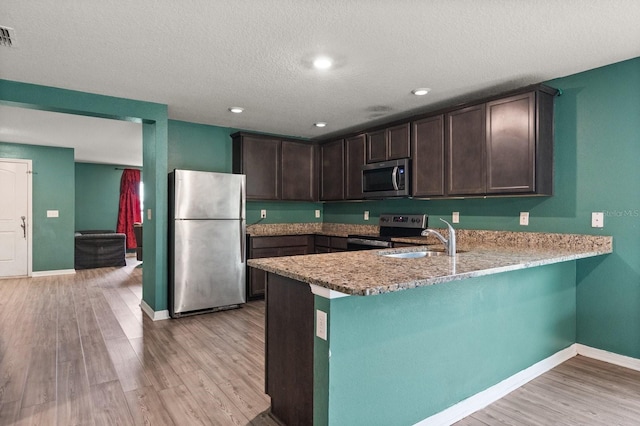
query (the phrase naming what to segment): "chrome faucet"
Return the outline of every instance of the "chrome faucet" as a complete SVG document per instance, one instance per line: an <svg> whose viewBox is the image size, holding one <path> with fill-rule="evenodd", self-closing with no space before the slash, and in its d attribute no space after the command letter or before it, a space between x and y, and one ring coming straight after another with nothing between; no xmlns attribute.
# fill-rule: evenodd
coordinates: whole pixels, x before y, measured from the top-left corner
<svg viewBox="0 0 640 426"><path fill-rule="evenodd" d="M427 236L432 235L438 238L442 242L445 247L446 252L448 256L456 256L456 238L455 231L451 224L444 220L445 219L440 218L440 220L448 225L449 238L445 239L440 233L432 229L426 229L422 231L421 236Z"/></svg>

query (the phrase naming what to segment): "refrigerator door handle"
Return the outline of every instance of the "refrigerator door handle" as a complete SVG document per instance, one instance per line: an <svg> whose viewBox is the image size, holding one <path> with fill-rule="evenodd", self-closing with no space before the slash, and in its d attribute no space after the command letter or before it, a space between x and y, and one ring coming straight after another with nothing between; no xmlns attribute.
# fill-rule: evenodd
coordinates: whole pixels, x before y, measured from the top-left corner
<svg viewBox="0 0 640 426"><path fill-rule="evenodd" d="M240 225L240 252L241 262L245 264L245 254L246 256L245 249L245 233L243 227L244 229L244 221L240 220L242 221L239 221Z"/></svg>
<svg viewBox="0 0 640 426"><path fill-rule="evenodd" d="M240 190L239 211L239 218L244 219L245 219L245 196L244 191L245 193L245 181L243 180L240 185Z"/></svg>

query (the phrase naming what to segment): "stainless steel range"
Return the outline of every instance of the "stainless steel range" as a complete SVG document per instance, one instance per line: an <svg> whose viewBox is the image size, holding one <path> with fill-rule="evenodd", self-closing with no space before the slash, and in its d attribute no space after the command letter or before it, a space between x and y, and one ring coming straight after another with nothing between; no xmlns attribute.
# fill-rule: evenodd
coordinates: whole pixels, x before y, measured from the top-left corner
<svg viewBox="0 0 640 426"><path fill-rule="evenodd" d="M401 237L420 236L422 231L427 227L428 216L424 214L381 214L379 220L379 226L380 230L378 235L349 235L347 240L348 244L348 250L363 250L381 248L392 248L394 243L390 240L394 237Z"/></svg>

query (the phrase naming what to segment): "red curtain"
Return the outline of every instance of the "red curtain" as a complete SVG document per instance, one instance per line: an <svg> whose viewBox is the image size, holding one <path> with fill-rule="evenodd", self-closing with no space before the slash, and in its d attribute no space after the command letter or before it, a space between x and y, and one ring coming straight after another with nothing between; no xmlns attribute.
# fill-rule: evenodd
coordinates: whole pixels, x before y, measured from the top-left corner
<svg viewBox="0 0 640 426"><path fill-rule="evenodd" d="M120 194L119 209L117 225L117 233L126 233L126 245L127 249L132 249L137 247L133 224L137 222L141 222L140 201L140 196L139 192L140 184L140 170L130 169L125 169L122 174L120 190Z"/></svg>

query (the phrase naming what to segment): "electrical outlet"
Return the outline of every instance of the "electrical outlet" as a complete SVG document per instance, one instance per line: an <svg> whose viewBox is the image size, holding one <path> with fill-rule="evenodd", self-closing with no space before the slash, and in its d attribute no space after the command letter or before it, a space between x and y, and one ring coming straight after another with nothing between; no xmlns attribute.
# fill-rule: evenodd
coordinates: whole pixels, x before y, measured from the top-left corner
<svg viewBox="0 0 640 426"><path fill-rule="evenodd" d="M594 228L603 228L604 224L604 216L603 212L592 212L592 225L590 225Z"/></svg>
<svg viewBox="0 0 640 426"><path fill-rule="evenodd" d="M459 212L453 212L452 215L452 223L459 223Z"/></svg>
<svg viewBox="0 0 640 426"><path fill-rule="evenodd" d="M364 211L364 220L367 221L369 220L369 211Z"/></svg>
<svg viewBox="0 0 640 426"><path fill-rule="evenodd" d="M59 216L59 211L57 210L47 210L47 217L50 218L58 218Z"/></svg>
<svg viewBox="0 0 640 426"><path fill-rule="evenodd" d="M148 220L152 220L152 209L147 209L147 216Z"/></svg>
<svg viewBox="0 0 640 426"><path fill-rule="evenodd" d="M321 215L320 210L316 209L315 212L315 218L320 218Z"/></svg>
<svg viewBox="0 0 640 426"><path fill-rule="evenodd" d="M327 313L320 310L316 310L317 315L316 320L316 336L324 340L327 340Z"/></svg>
<svg viewBox="0 0 640 426"><path fill-rule="evenodd" d="M520 225L524 226L528 226L529 222L529 212L521 212L520 215Z"/></svg>
<svg viewBox="0 0 640 426"><path fill-rule="evenodd" d="M266 209L262 209L260 215L261 219L263 219L267 217L267 213Z"/></svg>

